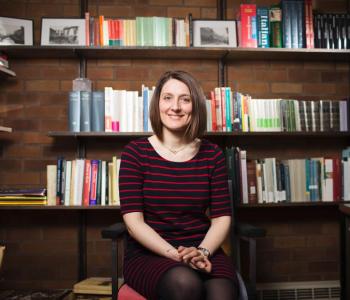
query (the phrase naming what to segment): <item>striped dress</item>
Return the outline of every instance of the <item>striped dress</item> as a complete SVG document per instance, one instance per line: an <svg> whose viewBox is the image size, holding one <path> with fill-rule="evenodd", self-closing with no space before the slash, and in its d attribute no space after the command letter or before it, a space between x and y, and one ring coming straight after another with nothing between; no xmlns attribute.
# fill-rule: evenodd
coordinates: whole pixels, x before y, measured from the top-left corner
<svg viewBox="0 0 350 300"><path fill-rule="evenodd" d="M210 226L210 221L207 215L208 211L211 218L231 215L227 179L227 174L224 155L219 147L206 140L202 140L198 153L191 159L185 162L174 162L165 159L158 154L150 143L147 138L141 138L128 144L122 153L119 180L121 208L122 215L132 212L143 212L145 222L167 241L175 247L181 246L199 246ZM170 268L183 264L153 253L145 248L132 238L128 236L124 260L124 278L126 283L148 299L157 299L156 286L162 274ZM235 274L233 266L229 259L220 248L210 258L213 267L210 276L230 278L235 281Z"/></svg>

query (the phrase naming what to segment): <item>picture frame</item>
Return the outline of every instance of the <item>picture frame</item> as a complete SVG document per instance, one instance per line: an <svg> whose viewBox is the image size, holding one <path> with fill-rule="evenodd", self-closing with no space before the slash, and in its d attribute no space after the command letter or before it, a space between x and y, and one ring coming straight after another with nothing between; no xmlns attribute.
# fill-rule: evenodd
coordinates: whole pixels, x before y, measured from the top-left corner
<svg viewBox="0 0 350 300"><path fill-rule="evenodd" d="M193 47L237 47L237 37L236 20L193 20Z"/></svg>
<svg viewBox="0 0 350 300"><path fill-rule="evenodd" d="M16 18L6 17L0 17L0 45L26 46L33 46L33 20L29 19Z"/></svg>
<svg viewBox="0 0 350 300"><path fill-rule="evenodd" d="M86 46L85 19L79 18L42 18L41 29L41 46Z"/></svg>

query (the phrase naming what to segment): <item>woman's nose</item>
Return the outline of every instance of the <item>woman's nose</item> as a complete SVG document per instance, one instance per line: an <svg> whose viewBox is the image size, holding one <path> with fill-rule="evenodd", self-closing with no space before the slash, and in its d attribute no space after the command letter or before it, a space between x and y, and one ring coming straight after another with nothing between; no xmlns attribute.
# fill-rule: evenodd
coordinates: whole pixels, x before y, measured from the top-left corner
<svg viewBox="0 0 350 300"><path fill-rule="evenodd" d="M171 109L175 110L179 110L181 109L179 100L178 99L174 99L173 103L172 101Z"/></svg>

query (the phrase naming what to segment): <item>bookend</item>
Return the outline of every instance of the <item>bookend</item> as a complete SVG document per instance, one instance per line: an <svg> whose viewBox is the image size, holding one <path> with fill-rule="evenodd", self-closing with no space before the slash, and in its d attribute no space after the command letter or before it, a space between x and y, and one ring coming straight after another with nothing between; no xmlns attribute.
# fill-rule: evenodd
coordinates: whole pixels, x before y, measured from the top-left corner
<svg viewBox="0 0 350 300"><path fill-rule="evenodd" d="M116 223L106 228L102 229L101 234L103 239L111 239L112 259L112 300L118 300L118 243L121 242L125 243L125 238L126 228L123 223ZM238 300L248 300L248 296L245 284L239 272L236 273L239 286L239 295ZM134 300L129 296L128 300ZM129 291L134 291L128 287ZM136 295L135 300L139 299Z"/></svg>

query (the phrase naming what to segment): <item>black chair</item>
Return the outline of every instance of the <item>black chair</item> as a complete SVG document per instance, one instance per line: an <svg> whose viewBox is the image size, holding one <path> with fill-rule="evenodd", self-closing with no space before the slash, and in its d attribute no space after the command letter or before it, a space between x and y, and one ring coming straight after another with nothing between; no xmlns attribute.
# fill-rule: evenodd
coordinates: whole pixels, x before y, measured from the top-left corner
<svg viewBox="0 0 350 300"><path fill-rule="evenodd" d="M118 243L124 243L125 239L126 228L123 223L117 223L101 230L102 238L111 240L112 250L112 300L117 300L118 292ZM255 263L255 243L254 236L258 235L261 236L264 232L252 226L241 225L237 227L236 233L233 235L236 240L239 236L244 237L240 234L245 234L245 237L251 245L250 248L254 252L251 258L253 258L252 262ZM238 271L237 275L239 286L239 300L250 300L256 294L250 289L255 288L255 270L253 264L251 270L252 268L253 281L247 285L248 289L246 289L246 285L243 280ZM240 253L236 253L236 257Z"/></svg>

